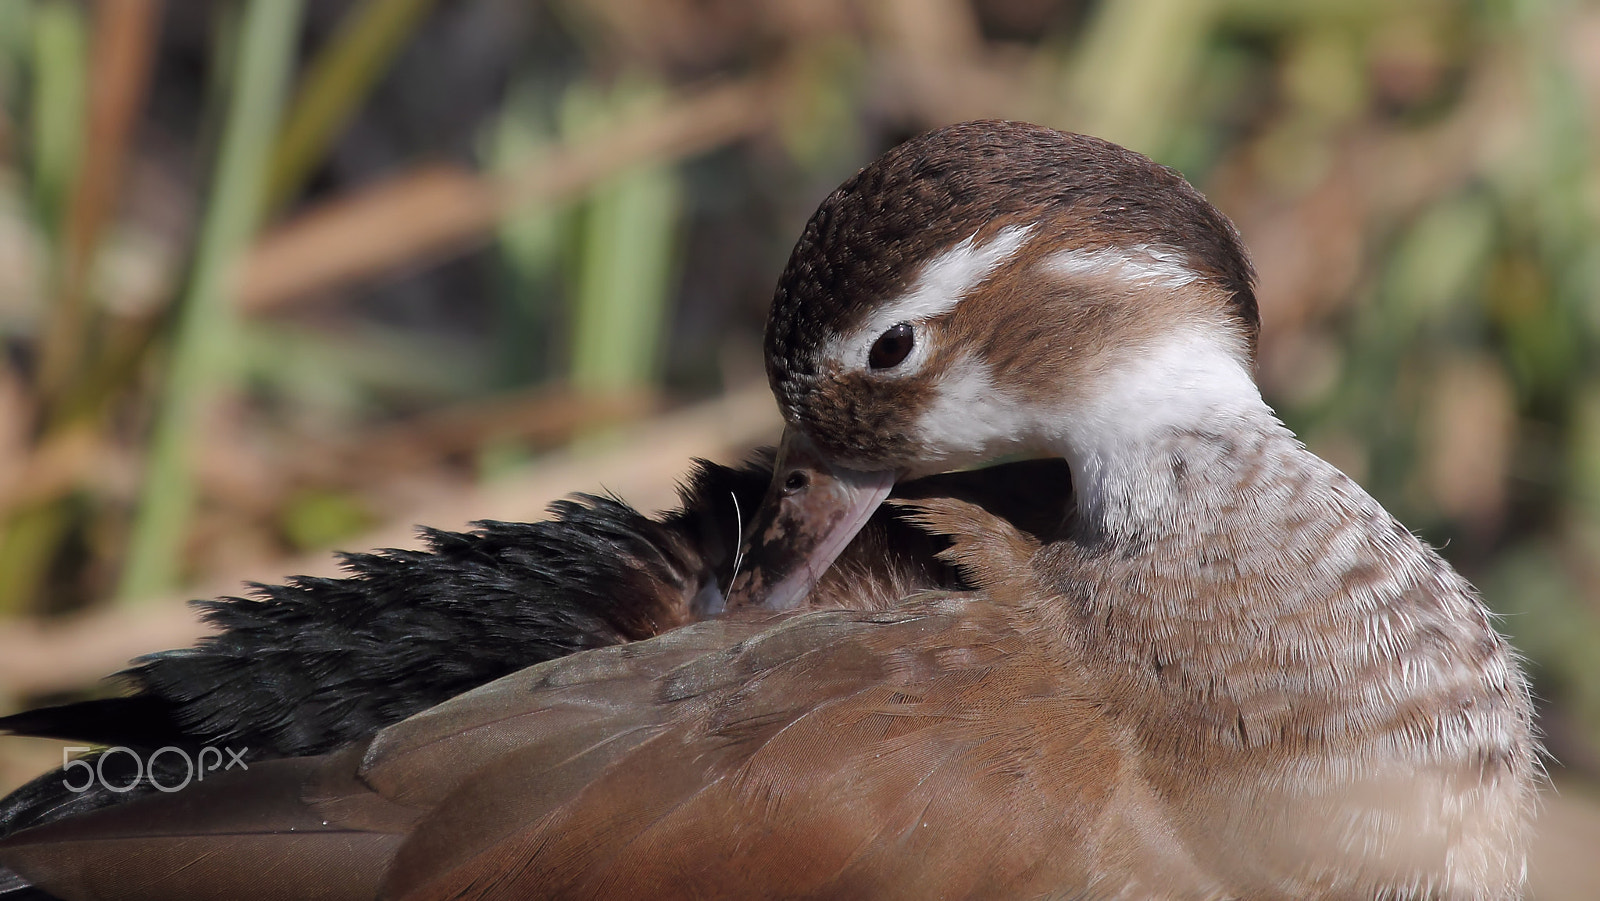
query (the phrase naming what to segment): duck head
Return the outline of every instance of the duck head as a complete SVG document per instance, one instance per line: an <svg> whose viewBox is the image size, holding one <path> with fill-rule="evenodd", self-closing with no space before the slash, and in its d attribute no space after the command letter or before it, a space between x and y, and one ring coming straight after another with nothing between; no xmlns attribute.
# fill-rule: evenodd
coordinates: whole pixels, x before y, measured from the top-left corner
<svg viewBox="0 0 1600 901"><path fill-rule="evenodd" d="M1107 141L1021 123L982 120L939 129L898 146L855 175L824 200L803 231L777 287L764 336L767 376L787 424L772 483L752 524L727 596L729 607L789 608L798 604L898 480L976 465L1007 455L1055 455L1069 461L1079 513L1093 512L1105 464L1176 418L1188 422L1260 400L1251 375L1259 323L1251 268L1234 226L1176 172Z"/></svg>

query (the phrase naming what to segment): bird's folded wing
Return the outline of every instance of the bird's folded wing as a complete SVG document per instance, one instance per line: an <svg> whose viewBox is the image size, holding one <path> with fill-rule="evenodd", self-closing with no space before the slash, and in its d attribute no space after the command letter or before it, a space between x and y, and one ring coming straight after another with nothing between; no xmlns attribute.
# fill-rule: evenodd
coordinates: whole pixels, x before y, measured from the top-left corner
<svg viewBox="0 0 1600 901"><path fill-rule="evenodd" d="M719 620L682 629L656 640L570 657L513 674L387 729L370 742L322 757L266 762L176 792L18 834L0 845L0 862L70 898L282 898L717 897L801 896L967 897L1046 892L1088 883L1092 848L1116 844L1105 812L1116 794L1123 752L1094 709L988 603L934 596L887 612L828 611L772 622Z"/></svg>
<svg viewBox="0 0 1600 901"><path fill-rule="evenodd" d="M1121 751L1091 706L1059 683L1060 667L1049 665L983 603L933 599L882 613L840 611L799 616L730 647L697 657L653 680L655 720L624 719L582 744L563 738L510 752L458 784L407 839L385 884L384 898L603 897L967 897L1041 893L1088 883L1087 849L1106 836L1105 807L1116 790Z"/></svg>

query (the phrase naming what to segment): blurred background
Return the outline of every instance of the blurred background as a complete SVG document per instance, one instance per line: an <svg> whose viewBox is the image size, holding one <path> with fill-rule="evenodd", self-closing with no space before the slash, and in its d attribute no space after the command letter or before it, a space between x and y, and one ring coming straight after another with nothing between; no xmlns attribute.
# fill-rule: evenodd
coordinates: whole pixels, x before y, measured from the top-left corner
<svg viewBox="0 0 1600 901"><path fill-rule="evenodd" d="M477 518L529 519L567 491L611 489L644 509L666 507L691 455L730 461L778 434L761 371L759 337L772 285L810 210L841 179L899 140L938 124L978 117L1018 118L1111 138L1181 170L1240 225L1261 273L1263 389L1312 448L1352 474L1479 585L1535 672L1554 783L1533 868L1536 898L1600 897L1600 549L1600 3L1550 0L628 0L0 0L0 711L84 693L133 655L189 642L201 632L183 600L242 591L240 581L338 570L329 549L411 545L414 522L456 529ZM59 745L0 740L0 792L61 761Z"/></svg>

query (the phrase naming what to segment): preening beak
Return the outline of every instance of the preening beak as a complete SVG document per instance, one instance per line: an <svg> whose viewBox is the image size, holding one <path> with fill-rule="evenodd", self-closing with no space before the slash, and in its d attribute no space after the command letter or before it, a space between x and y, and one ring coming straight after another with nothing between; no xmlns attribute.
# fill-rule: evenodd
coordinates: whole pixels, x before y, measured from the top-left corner
<svg viewBox="0 0 1600 901"><path fill-rule="evenodd" d="M726 608L759 607L782 611L799 605L888 494L896 479L893 471L863 472L840 467L827 461L803 433L791 427L785 431L776 460L773 481L747 530L726 599Z"/></svg>

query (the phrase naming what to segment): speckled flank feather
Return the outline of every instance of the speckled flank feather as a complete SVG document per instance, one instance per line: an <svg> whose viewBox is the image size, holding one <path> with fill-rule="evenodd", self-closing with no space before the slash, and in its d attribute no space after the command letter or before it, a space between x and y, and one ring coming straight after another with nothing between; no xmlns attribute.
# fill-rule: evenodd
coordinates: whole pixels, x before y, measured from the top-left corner
<svg viewBox="0 0 1600 901"><path fill-rule="evenodd" d="M1218 427L1173 430L1124 462L1146 497L1096 522L1075 523L1072 540L1053 543L1033 559L1034 586L1024 601L1036 609L1045 638L1104 680L1096 688L1139 742L1145 776L1173 806L1172 828L1183 844L1242 897L1379 897L1402 886L1422 887L1416 898L1503 899L1519 897L1535 781L1528 689L1513 659L1469 585L1344 475L1308 452L1264 410Z"/></svg>

